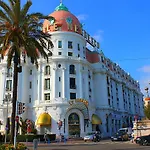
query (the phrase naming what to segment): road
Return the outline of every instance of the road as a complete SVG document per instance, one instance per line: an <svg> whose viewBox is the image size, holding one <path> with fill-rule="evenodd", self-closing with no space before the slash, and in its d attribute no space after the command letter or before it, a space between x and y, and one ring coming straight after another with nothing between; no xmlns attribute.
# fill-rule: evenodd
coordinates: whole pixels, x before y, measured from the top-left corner
<svg viewBox="0 0 150 150"><path fill-rule="evenodd" d="M98 143L88 142L87 143L81 142L68 143L48 144L41 144L39 145L37 150L80 150L78 149L85 150L150 150L150 146L140 146L136 144L129 142L112 142L108 140L104 141L102 141ZM33 150L33 146L29 145L28 146L29 150Z"/></svg>

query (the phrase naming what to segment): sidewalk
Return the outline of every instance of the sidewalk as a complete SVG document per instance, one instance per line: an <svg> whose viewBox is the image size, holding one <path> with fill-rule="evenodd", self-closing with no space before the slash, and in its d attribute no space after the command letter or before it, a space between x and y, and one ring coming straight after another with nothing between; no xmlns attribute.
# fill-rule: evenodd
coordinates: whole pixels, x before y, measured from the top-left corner
<svg viewBox="0 0 150 150"><path fill-rule="evenodd" d="M79 145L85 144L83 145L90 143L88 144L93 143L91 144L96 143L98 142L91 142L93 141L85 142L83 141L85 140L69 140L65 142L55 142L53 141L49 143L44 143L42 142L38 143L38 147L42 147L57 146L62 146L69 145L67 146L76 145L81 144ZM28 148L32 148L33 146L33 142L26 142L24 143ZM111 141L109 139L104 139L100 141L108 141L106 140Z"/></svg>
<svg viewBox="0 0 150 150"><path fill-rule="evenodd" d="M65 144L69 145L76 144L81 144L85 142L82 140L77 140L79 141L75 140L76 141L71 140L73 141L59 142L55 142L53 141L49 143L46 143L42 142L38 143L38 147L49 146L51 145L56 146L67 145ZM24 142L24 144L28 147L33 147L33 142Z"/></svg>

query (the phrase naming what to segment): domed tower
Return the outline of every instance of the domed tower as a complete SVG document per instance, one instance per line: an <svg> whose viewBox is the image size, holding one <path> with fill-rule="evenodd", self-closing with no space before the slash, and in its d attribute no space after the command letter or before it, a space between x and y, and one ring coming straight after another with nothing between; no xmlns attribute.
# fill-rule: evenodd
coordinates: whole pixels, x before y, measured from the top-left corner
<svg viewBox="0 0 150 150"><path fill-rule="evenodd" d="M37 117L36 122L39 127L38 130L41 134L46 130L58 134L62 133L68 136L74 136L72 135L82 136L90 129L92 132L92 126L89 122L90 115L92 116L93 106L90 114L90 107L90 106L94 104L93 75L92 69L91 62L96 62L93 60L99 61L97 56L98 54L88 51L88 57L87 55L86 42L90 43L94 47L99 47L99 44L87 32L82 29L82 26L76 16L75 16L69 11L67 7L60 3L60 5L56 7L54 12L49 15L52 17L50 20L45 20L43 24L43 32L51 33L51 40L54 46L52 50L52 56L49 57L49 63L41 59L41 62L39 67L40 73L38 77L39 80L37 96L38 101L37 106L41 108L36 110L36 115ZM50 127L45 123L46 117L49 121ZM96 124L101 122L100 121L92 123ZM53 118L51 120L48 118Z"/></svg>
<svg viewBox="0 0 150 150"><path fill-rule="evenodd" d="M49 15L53 17L53 18L49 20L45 20L43 24L43 31L51 34L51 39L53 43L54 47L52 50L52 54L53 54L51 58L52 64L51 62L52 72L52 79L51 83L53 88L52 89L51 97L52 99L61 98L66 99L70 99L74 98L74 99L82 97L82 93L81 88L83 87L76 84L81 82L80 81L80 73L77 75L76 73L81 71L82 65L78 62L86 59L85 53L86 47L86 41L84 37L82 35L82 29L79 21L76 16L74 16L61 2L60 5L56 7L54 12Z"/></svg>
<svg viewBox="0 0 150 150"><path fill-rule="evenodd" d="M75 16L61 3L56 8L54 12L49 15L54 17L49 20L45 20L43 24L43 31L51 34L51 39L53 43L54 47L51 51L52 51L52 55L49 59L49 63L46 62L40 66L43 71L48 74L42 76L43 78L40 87L46 87L41 92L41 96L44 104L49 115L52 116L54 121L51 122L52 126L51 131L55 133L59 132L57 128L58 125L56 121L62 120L60 121L65 122L66 126L62 126L67 133L64 134L69 135L73 134L73 127L67 126L69 123L68 118L75 117L81 120L76 123L76 130L79 135L84 135L84 125L78 124L81 122L83 124L85 119L88 119L88 112L81 112L83 108L87 109L88 99L89 94L88 83L84 89L86 92L87 100L81 100L83 97L83 75L82 71L83 67L87 63L86 58L86 40L82 34L82 28L80 23L76 16ZM76 101L76 105L72 105L72 101ZM45 124L38 123L36 123L42 126ZM41 113L37 112L37 117ZM50 89L48 88L50 83ZM88 79L88 75L86 74L86 75ZM41 103L43 102L38 102Z"/></svg>

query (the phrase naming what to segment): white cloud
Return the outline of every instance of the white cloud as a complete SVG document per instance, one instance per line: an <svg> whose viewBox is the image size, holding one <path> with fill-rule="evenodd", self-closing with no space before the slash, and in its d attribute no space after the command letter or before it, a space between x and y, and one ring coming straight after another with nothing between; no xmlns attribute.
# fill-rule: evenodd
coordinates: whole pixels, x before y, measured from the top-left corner
<svg viewBox="0 0 150 150"><path fill-rule="evenodd" d="M137 70L145 73L150 73L150 65L146 65L142 67Z"/></svg>
<svg viewBox="0 0 150 150"><path fill-rule="evenodd" d="M89 16L85 14L81 14L76 17L80 20L78 21L83 21L87 19L88 17Z"/></svg>
<svg viewBox="0 0 150 150"><path fill-rule="evenodd" d="M93 39L94 37L97 41L102 42L103 40L103 35L104 31L103 30L99 30L93 35Z"/></svg>

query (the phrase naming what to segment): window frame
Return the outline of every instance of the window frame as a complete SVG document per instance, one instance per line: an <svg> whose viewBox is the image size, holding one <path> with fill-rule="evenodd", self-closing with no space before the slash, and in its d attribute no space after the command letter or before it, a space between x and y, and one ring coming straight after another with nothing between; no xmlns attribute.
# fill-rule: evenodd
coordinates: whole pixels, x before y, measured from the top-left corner
<svg viewBox="0 0 150 150"><path fill-rule="evenodd" d="M72 41L68 41L68 49L73 49L73 42Z"/></svg>
<svg viewBox="0 0 150 150"><path fill-rule="evenodd" d="M58 49L61 49L62 47L62 41L60 40L58 40L58 46L57 44Z"/></svg>
<svg viewBox="0 0 150 150"><path fill-rule="evenodd" d="M50 78L45 78L44 81L44 90L50 90Z"/></svg>

